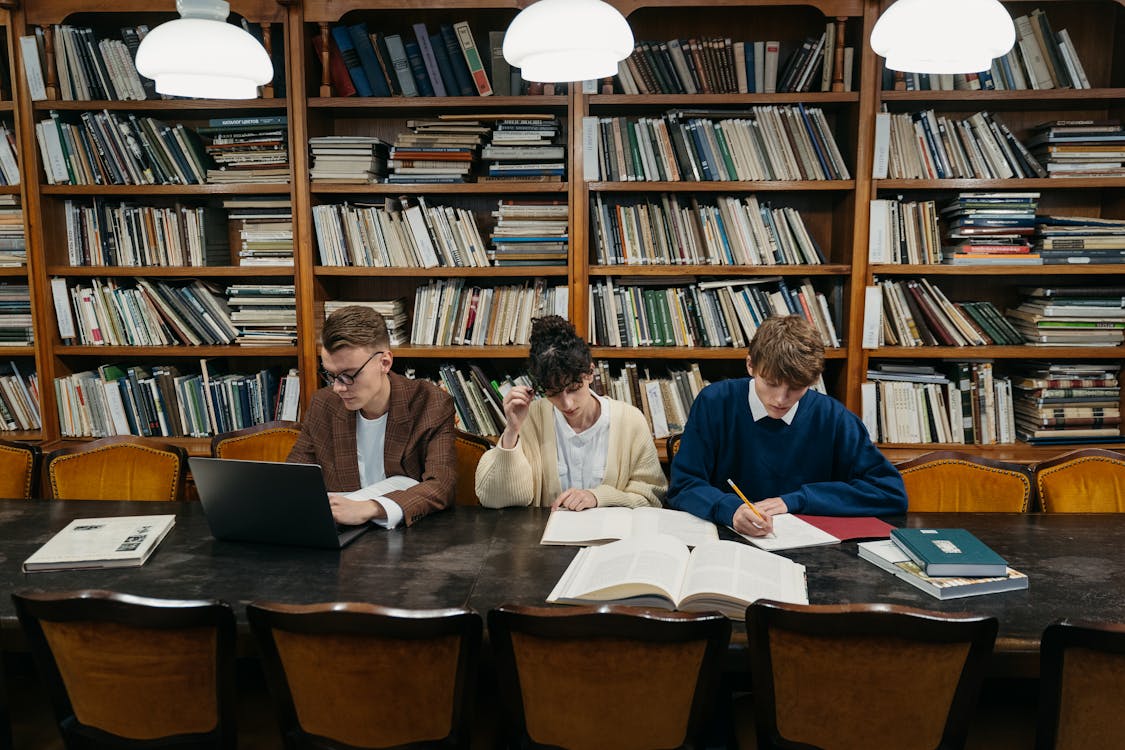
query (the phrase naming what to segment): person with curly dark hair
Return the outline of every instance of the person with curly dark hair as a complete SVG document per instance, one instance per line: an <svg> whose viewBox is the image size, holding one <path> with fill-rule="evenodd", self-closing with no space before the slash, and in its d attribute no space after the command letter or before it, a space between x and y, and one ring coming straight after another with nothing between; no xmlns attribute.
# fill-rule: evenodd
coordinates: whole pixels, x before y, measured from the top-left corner
<svg viewBox="0 0 1125 750"><path fill-rule="evenodd" d="M660 506L667 486L645 417L630 404L597 395L590 387L593 379L593 363L588 344L577 334L573 325L557 314L534 319L531 330L529 371L536 388L515 385L502 400L508 424L497 445L483 455L476 470L476 492L485 507L542 506L579 510L601 506ZM536 390L543 398L533 400Z"/></svg>

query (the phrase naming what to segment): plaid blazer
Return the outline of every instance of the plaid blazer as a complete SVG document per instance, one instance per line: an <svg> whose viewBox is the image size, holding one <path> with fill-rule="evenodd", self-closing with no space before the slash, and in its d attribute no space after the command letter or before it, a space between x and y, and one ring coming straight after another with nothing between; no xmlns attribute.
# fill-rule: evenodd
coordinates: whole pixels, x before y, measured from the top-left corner
<svg viewBox="0 0 1125 750"><path fill-rule="evenodd" d="M410 525L427 514L450 506L453 502L456 477L456 462L454 444L454 405L449 395L429 382L408 379L389 371L390 394L384 451L384 465L387 476L406 475L420 482L407 490L391 492L386 496L402 507L405 525ZM356 413L345 408L342 401L328 386L315 392L298 438L288 458L288 462L319 464L322 468L326 486L330 492L349 492L361 488L356 437Z"/></svg>

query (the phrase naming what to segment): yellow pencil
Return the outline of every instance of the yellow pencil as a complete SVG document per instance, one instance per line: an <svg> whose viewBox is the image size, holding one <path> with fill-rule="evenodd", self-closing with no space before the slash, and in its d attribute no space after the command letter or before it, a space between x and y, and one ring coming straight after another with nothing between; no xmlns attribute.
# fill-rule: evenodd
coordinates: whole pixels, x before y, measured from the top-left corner
<svg viewBox="0 0 1125 750"><path fill-rule="evenodd" d="M756 507L743 493L733 481L732 479L728 478L727 481L730 486L743 502L747 505L757 518L764 522L768 523L766 519L760 511Z"/></svg>

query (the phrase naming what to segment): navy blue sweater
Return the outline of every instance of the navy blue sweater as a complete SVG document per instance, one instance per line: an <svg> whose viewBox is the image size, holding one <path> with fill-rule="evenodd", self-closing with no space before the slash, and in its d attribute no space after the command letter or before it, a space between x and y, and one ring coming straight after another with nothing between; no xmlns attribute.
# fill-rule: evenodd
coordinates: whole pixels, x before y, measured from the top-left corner
<svg viewBox="0 0 1125 750"><path fill-rule="evenodd" d="M752 502L780 496L790 512L837 516L885 515L906 512L907 500L902 477L871 441L863 422L836 400L811 390L802 397L792 425L768 416L755 423L748 404L750 378L720 381L705 388L694 401L677 456L672 461L668 505L729 527L741 500L729 490L726 479L731 478Z"/></svg>

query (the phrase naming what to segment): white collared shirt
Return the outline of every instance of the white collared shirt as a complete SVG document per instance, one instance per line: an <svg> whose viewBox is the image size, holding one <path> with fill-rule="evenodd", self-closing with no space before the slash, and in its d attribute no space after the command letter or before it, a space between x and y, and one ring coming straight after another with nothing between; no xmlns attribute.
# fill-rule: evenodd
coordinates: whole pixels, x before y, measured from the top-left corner
<svg viewBox="0 0 1125 750"><path fill-rule="evenodd" d="M356 415L356 433L357 453L361 488L366 488L386 479L384 459L386 429L388 420L387 412L375 419L367 419L360 410ZM374 524L394 529L403 519L403 511L397 503L383 496L364 497L361 489L357 494L356 499L371 499L380 504L386 512L386 519L372 519Z"/></svg>
<svg viewBox="0 0 1125 750"><path fill-rule="evenodd" d="M604 478L608 455L609 405L606 400L591 391L591 395L599 400L601 412L594 424L577 434L559 410L554 408L557 454L557 461L560 487L562 491L573 488L582 489L593 489L601 485Z"/></svg>
<svg viewBox="0 0 1125 750"><path fill-rule="evenodd" d="M753 379L751 379L749 385L748 403L754 421L757 422L769 415L765 405L761 400L756 392ZM796 402L780 419L788 425L792 424L799 406L799 402Z"/></svg>

